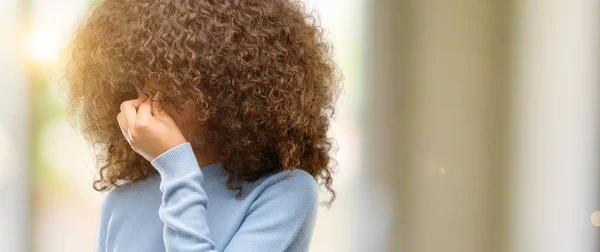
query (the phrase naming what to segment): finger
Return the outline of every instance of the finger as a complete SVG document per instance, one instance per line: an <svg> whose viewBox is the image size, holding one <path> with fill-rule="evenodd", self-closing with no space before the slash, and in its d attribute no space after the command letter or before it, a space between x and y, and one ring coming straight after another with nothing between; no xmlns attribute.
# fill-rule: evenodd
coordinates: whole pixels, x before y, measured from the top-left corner
<svg viewBox="0 0 600 252"><path fill-rule="evenodd" d="M130 104L137 109L146 99L147 98L149 97L148 94L146 94L142 93L142 94L138 96L138 98L130 100L128 100L132 103Z"/></svg>
<svg viewBox="0 0 600 252"><path fill-rule="evenodd" d="M129 100L122 103L120 107L121 113L122 113L126 123L126 127L129 128L135 125L135 121L137 116L137 109L143 101L144 100L140 97L138 98L133 100Z"/></svg>
<svg viewBox="0 0 600 252"><path fill-rule="evenodd" d="M137 117L136 119L138 123L146 123L149 118L152 117L152 106L151 101L150 99L146 99L139 107L137 111Z"/></svg>
<svg viewBox="0 0 600 252"><path fill-rule="evenodd" d="M124 118L121 112L117 116L117 121L120 129L123 135L123 136L127 142L131 143L131 141L127 134L124 132L128 131L126 130L127 126L125 124Z"/></svg>
<svg viewBox="0 0 600 252"><path fill-rule="evenodd" d="M163 116L167 113L164 110L163 106L162 108L162 92L158 91L152 98L152 114L157 117L159 116Z"/></svg>
<svg viewBox="0 0 600 252"><path fill-rule="evenodd" d="M126 120L126 118L122 113L118 113L121 115L120 118L122 127L121 128L123 134L125 138L129 143L131 145L133 144L134 140L131 133L131 129L129 125ZM133 125L135 124L130 124Z"/></svg>

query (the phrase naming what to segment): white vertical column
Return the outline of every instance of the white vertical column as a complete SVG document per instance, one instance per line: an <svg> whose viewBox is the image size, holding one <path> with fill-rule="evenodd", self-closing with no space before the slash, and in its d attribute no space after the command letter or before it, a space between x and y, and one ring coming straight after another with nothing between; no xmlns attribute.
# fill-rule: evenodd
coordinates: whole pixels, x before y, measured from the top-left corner
<svg viewBox="0 0 600 252"><path fill-rule="evenodd" d="M462 1L406 0L373 1L370 49L369 79L368 116L367 159L371 162L369 178L389 193L394 211L385 251L427 252L432 251L457 252L503 251L504 239L504 160L505 86L503 82L505 49L503 30L506 7L501 1L486 1L470 0ZM374 219L366 213L363 218Z"/></svg>
<svg viewBox="0 0 600 252"><path fill-rule="evenodd" d="M498 43L500 8L496 2L471 0L461 1L460 7L453 1L420 0L414 2L415 13L413 38L414 48L410 51L412 70L408 74L414 76L407 83L408 115L403 116L407 126L402 133L408 135L409 143L408 165L400 168L409 169L408 178L410 196L406 202L410 219L406 222L409 228L408 251L421 252L436 251L459 252L500 251L494 240L501 239L501 224L495 220L503 214L500 208L492 207L502 200L495 192L502 180L495 176L501 168L499 161L502 151L503 130L498 126L504 124L502 106L503 100L501 74L502 45Z"/></svg>
<svg viewBox="0 0 600 252"><path fill-rule="evenodd" d="M18 41L22 22L19 7L20 1L12 0L2 0L0 4L0 29L2 33L0 41L0 181L0 243L3 251L27 251L28 211L29 194L27 181L29 166L28 160L29 148L29 131L28 87L23 67L22 56Z"/></svg>
<svg viewBox="0 0 600 252"><path fill-rule="evenodd" d="M512 216L511 238L513 242L511 251L524 252L537 251L552 252L575 251L587 252L598 251L598 233L590 222L590 214L599 209L599 172L598 159L600 152L598 147L600 126L598 122L600 85L598 74L600 67L598 63L599 47L598 32L600 28L600 3L596 0L574 0L570 1L556 0L526 0L516 1L517 19L515 23L515 103L513 110L514 120L513 153L515 157L513 161Z"/></svg>

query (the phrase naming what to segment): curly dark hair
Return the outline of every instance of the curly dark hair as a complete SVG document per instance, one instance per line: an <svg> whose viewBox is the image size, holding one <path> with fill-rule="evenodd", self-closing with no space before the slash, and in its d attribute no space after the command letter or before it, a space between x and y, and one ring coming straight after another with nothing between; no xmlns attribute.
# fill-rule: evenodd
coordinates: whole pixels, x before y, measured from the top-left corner
<svg viewBox="0 0 600 252"><path fill-rule="evenodd" d="M99 178L92 184L97 191L104 191L124 183L140 180L156 172L146 160L132 150L124 139L116 122L120 103L137 97L136 88L143 89L147 83L156 83L155 87L163 93L163 105L181 109L185 106L196 107L195 122L203 126L202 138L190 140L193 144L207 144L215 147L223 168L230 175L226 186L241 195L241 187L235 184L236 179L254 181L264 174L284 170L301 169L310 174L331 192L330 202L335 199L335 192L331 189L333 159L329 154L333 142L327 135L330 119L334 113L334 104L340 88L341 77L333 61L331 46L325 41L323 29L314 15L307 13L302 3L288 0L106 0L99 4L77 30L70 46L65 78L68 84L68 99L72 117L87 139L98 150Z"/></svg>

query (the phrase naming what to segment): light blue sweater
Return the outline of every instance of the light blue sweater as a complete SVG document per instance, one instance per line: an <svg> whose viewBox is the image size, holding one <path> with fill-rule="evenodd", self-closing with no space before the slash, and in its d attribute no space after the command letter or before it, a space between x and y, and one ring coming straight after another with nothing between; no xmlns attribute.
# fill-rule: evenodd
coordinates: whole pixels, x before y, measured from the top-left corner
<svg viewBox="0 0 600 252"><path fill-rule="evenodd" d="M230 251L257 252L308 251L317 211L318 201L316 182L309 174L301 170L285 171L265 176L254 183L243 183L243 198L235 198L236 191L229 190L225 185L228 175L216 164L199 167L190 144L185 143L170 150L155 158L151 163L160 173L144 180L118 187L108 193L102 205L97 240L96 251L127 252L188 252Z"/></svg>

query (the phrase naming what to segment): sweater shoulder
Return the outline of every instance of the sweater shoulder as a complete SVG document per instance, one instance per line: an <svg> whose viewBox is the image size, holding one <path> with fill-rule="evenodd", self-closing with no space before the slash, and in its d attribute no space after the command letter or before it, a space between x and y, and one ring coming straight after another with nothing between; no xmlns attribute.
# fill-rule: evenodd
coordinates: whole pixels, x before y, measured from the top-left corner
<svg viewBox="0 0 600 252"><path fill-rule="evenodd" d="M116 206L122 207L123 206L128 206L132 204L147 204L147 202L152 202L152 205L156 205L157 199L160 200L160 197L161 193L159 189L160 177L156 175L138 181L125 183L115 187L103 193L102 209L112 209Z"/></svg>
<svg viewBox="0 0 600 252"><path fill-rule="evenodd" d="M267 188L289 187L300 188L312 189L317 187L317 183L314 177L313 177L308 173L302 170L298 169L290 170L281 171L267 175L262 183Z"/></svg>
<svg viewBox="0 0 600 252"><path fill-rule="evenodd" d="M308 173L302 170L296 169L289 171L289 170L277 172L264 177L257 186L260 190L257 200L261 202L268 201L285 202L289 205L300 204L315 204L318 200L318 185L316 180Z"/></svg>

